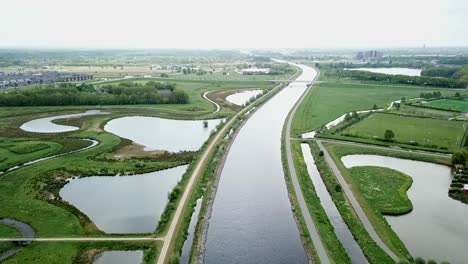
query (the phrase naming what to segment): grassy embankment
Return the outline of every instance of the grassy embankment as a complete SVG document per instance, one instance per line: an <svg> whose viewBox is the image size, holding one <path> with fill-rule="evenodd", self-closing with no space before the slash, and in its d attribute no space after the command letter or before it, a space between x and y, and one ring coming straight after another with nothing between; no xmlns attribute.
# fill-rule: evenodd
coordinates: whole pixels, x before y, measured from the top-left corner
<svg viewBox="0 0 468 264"><path fill-rule="evenodd" d="M144 252L142 263L146 264L155 263L162 243L158 241L152 242L142 241L136 241L132 242L35 242L18 253L13 257L1 262L7 264L32 263L37 263L60 264L65 263L84 264L88 264L92 263L94 256L106 250L143 250Z"/></svg>
<svg viewBox="0 0 468 264"><path fill-rule="evenodd" d="M293 154L293 158L297 176L300 184L301 190L306 201L308 209L316 227L329 258L334 263L351 263L351 259L350 259L341 243L336 236L334 229L321 205L320 199L317 195L315 188L309 176L299 143L298 141L291 141L291 150ZM297 198L292 184L286 159L286 154L283 149L283 164L287 186L290 194L289 196L293 207L293 210L296 215L303 238L309 251L314 253L313 255L315 261L319 261L315 253L312 242L303 218L304 211L303 213L298 204Z"/></svg>
<svg viewBox="0 0 468 264"><path fill-rule="evenodd" d="M6 225L2 224L0 224L0 237L18 237L21 235L20 234L16 229L16 228ZM13 242L0 242L0 253L1 253L11 248L15 247L15 243Z"/></svg>
<svg viewBox="0 0 468 264"><path fill-rule="evenodd" d="M463 112L464 112L468 111L468 101L464 100L443 99L441 100L435 100L425 103L419 104L422 106L427 107L431 107L437 109L444 109L452 111Z"/></svg>

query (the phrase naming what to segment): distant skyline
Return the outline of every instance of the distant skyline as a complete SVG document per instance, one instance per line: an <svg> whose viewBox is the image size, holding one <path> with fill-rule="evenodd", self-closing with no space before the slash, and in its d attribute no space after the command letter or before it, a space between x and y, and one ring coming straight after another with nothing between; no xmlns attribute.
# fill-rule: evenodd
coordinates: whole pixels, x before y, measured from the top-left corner
<svg viewBox="0 0 468 264"><path fill-rule="evenodd" d="M223 49L234 48L345 48L421 47L468 46L468 15L465 14L468 9L468 0L357 0L351 1L329 0L291 0L285 1L251 0L224 1L220 0L176 0L164 1L134 0L130 1L92 0L71 1L55 0L1 0L0 5L2 12L0 19L0 47L79 48L170 48L204 49L217 48Z"/></svg>

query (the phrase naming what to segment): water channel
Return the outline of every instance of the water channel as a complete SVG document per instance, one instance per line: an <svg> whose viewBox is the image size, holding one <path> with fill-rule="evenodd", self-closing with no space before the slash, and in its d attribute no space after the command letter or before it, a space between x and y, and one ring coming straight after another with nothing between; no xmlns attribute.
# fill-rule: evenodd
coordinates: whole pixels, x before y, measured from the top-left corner
<svg viewBox="0 0 468 264"><path fill-rule="evenodd" d="M20 126L21 129L28 132L41 133L60 133L74 131L79 129L78 127L56 124L52 121L57 120L71 118L77 118L85 116L107 114L99 110L90 110L82 113L55 116L36 119L27 122Z"/></svg>
<svg viewBox="0 0 468 264"><path fill-rule="evenodd" d="M246 91L241 91L230 95L226 97L226 100L231 103L241 106L242 106L246 103L249 102L250 99L262 93L262 90L248 90Z"/></svg>
<svg viewBox="0 0 468 264"><path fill-rule="evenodd" d="M374 155L351 155L342 157L343 164L349 168L359 166L373 166L384 167L400 171L412 177L413 183L407 194L413 205L413 212L400 216L386 216L387 221L402 240L413 256L420 256L427 259L431 258L440 261L449 261L453 263L465 263L468 258L468 252L465 247L468 243L468 205L464 204L449 197L448 190L452 176L450 168L446 166L432 163L417 161Z"/></svg>
<svg viewBox="0 0 468 264"><path fill-rule="evenodd" d="M228 154L220 178L219 184L213 206L206 242L205 263L305 263L309 263L292 212L284 177L281 156L281 136L284 123L289 111L305 91L307 82L313 80L317 72L310 67L299 65L304 70L298 78L298 82L293 82L281 91L254 113L241 129L236 137Z"/></svg>

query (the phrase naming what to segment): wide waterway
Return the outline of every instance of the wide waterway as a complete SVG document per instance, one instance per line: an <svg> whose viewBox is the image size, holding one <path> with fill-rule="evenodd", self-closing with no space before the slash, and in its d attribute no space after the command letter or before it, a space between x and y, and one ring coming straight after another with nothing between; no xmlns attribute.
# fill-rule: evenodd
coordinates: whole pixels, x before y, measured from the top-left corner
<svg viewBox="0 0 468 264"><path fill-rule="evenodd" d="M449 197L448 190L452 175L449 167L437 164L425 162L373 155L350 155L342 158L343 163L347 168L358 166L373 166L384 167L400 171L408 175L413 179L413 183L407 194L413 205L413 212L400 216L386 216L387 221L402 240L412 255L440 261L449 261L453 263L467 263L468 255L466 248L468 244L468 205L464 204Z"/></svg>
<svg viewBox="0 0 468 264"><path fill-rule="evenodd" d="M281 91L251 116L239 132L227 156L225 164L220 176L220 180L213 206L206 242L205 263L211 264L220 263L308 263L308 261L292 211L285 182L281 158L281 137L283 125L288 113L306 89L306 81L312 81L317 74L315 70L309 67L301 65L303 72L298 78L299 82L293 82Z"/></svg>

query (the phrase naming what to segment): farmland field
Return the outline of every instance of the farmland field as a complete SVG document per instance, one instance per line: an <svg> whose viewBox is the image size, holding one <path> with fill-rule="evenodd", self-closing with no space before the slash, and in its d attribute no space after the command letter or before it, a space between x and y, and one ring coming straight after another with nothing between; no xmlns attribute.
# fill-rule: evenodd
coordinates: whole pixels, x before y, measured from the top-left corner
<svg viewBox="0 0 468 264"><path fill-rule="evenodd" d="M442 109L448 109L448 110L464 112L468 111L468 101L463 100L443 99L441 100L437 100L429 102L422 105L427 106Z"/></svg>
<svg viewBox="0 0 468 264"><path fill-rule="evenodd" d="M395 140L400 143L405 143L416 142L420 145L435 145L453 150L457 149L460 145L465 131L464 122L412 117L406 117L390 114L375 113L346 129L341 133L351 135L356 137L372 139L373 138L383 138L386 130L392 130L395 135Z"/></svg>
<svg viewBox="0 0 468 264"><path fill-rule="evenodd" d="M372 109L374 103L380 108L386 108L393 100L399 100L403 97L408 98L406 99L419 97L421 92L430 92L439 91L444 95L453 94L455 90L449 89L436 89L424 87L395 85L382 85L364 84L357 82L342 82L332 79L322 78L325 73L320 76L324 82L316 84L314 88L305 97L303 102L299 107L293 120L292 133L294 136L298 136L302 133L316 129L344 114L351 111ZM463 91L462 94L468 94L468 92Z"/></svg>

